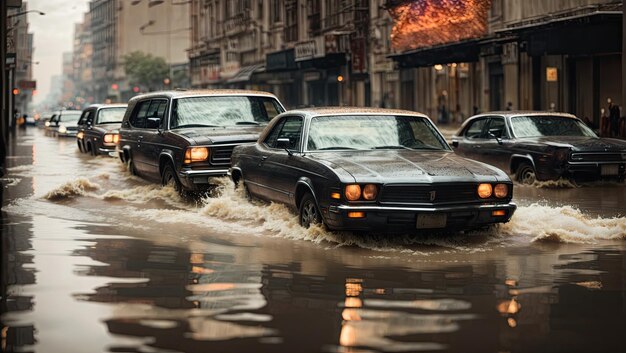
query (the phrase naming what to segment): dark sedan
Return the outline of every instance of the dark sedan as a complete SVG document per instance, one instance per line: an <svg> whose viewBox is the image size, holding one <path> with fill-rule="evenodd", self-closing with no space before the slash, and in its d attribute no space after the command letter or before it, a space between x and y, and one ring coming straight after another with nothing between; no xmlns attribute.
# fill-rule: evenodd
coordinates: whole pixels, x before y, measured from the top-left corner
<svg viewBox="0 0 626 353"><path fill-rule="evenodd" d="M255 144L235 148L232 158L231 178L238 185L243 184L251 196L270 201L284 203L298 211L300 223L307 228L312 223L323 223L332 230L354 230L400 232L428 229L469 229L508 221L517 207L512 202L512 183L507 175L496 168L455 155L436 128L426 116L412 112L380 109L352 108L319 108L285 112L272 121Z"/></svg>
<svg viewBox="0 0 626 353"><path fill-rule="evenodd" d="M47 135L56 136L60 136L67 137L76 136L77 132L77 124L79 119L81 115L81 111L75 110L62 110L54 113L50 119L45 125L45 130Z"/></svg>
<svg viewBox="0 0 626 353"><path fill-rule="evenodd" d="M78 123L77 144L80 151L84 153L89 153L95 156L101 154L110 154L115 153L117 145L119 141L119 131L127 106L126 104L108 104L104 105L94 105L90 106L84 110Z"/></svg>
<svg viewBox="0 0 626 353"><path fill-rule="evenodd" d="M479 115L468 119L452 139L452 144L458 154L494 165L513 174L520 183L531 184L538 180L552 180L564 178L577 182L595 181L604 179L623 181L626 174L626 141L599 137L579 119L570 114L547 112L494 112Z"/></svg>
<svg viewBox="0 0 626 353"><path fill-rule="evenodd" d="M233 90L213 90L191 91L178 90L138 95L130 100L120 130L119 155L131 172L145 178L173 185L178 191L202 191L211 187L211 177L226 176L231 163L231 153L235 146L254 143L262 130L272 118L285 110L276 97L269 93L255 91Z"/></svg>

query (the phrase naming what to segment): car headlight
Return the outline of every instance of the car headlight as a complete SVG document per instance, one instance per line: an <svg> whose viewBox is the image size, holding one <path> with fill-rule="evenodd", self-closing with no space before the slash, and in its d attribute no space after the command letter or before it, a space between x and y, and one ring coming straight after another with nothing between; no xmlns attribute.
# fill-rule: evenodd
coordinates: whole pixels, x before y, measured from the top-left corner
<svg viewBox="0 0 626 353"><path fill-rule="evenodd" d="M186 164L204 161L208 159L210 155L209 149L206 147L190 147L185 151L184 162Z"/></svg>
<svg viewBox="0 0 626 353"><path fill-rule="evenodd" d="M85 134L81 131L82 132L78 132L76 136L78 140L79 139L83 139L84 135Z"/></svg>
<svg viewBox="0 0 626 353"><path fill-rule="evenodd" d="M106 133L104 136L104 142L107 143L118 143L119 141L119 134L115 133Z"/></svg>
<svg viewBox="0 0 626 353"><path fill-rule="evenodd" d="M504 198L508 196L508 190L509 192L508 185L504 184L497 184L494 189L494 194L496 197L497 198Z"/></svg>
<svg viewBox="0 0 626 353"><path fill-rule="evenodd" d="M67 128L65 126L61 125L60 127L59 125L59 133L65 133L67 132Z"/></svg>
<svg viewBox="0 0 626 353"><path fill-rule="evenodd" d="M491 184L485 184L487 183L483 184L479 184L477 190L477 192L479 197L485 199L491 197L493 192L493 188Z"/></svg>
<svg viewBox="0 0 626 353"><path fill-rule="evenodd" d="M363 187L362 194L364 200L370 201L375 200L377 195L377 186L373 184L367 184Z"/></svg>
<svg viewBox="0 0 626 353"><path fill-rule="evenodd" d="M47 121L43 124L47 127L51 126L50 125L50 122L48 121Z"/></svg>
<svg viewBox="0 0 626 353"><path fill-rule="evenodd" d="M358 201L361 196L361 189L360 185L356 184L348 184L350 185L346 185L345 189L345 193L344 193L347 200L352 201Z"/></svg>

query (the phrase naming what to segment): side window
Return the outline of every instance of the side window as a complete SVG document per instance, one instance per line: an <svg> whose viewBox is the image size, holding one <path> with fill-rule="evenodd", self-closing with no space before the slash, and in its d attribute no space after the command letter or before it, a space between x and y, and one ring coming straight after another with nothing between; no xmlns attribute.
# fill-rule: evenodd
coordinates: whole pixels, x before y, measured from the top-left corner
<svg viewBox="0 0 626 353"><path fill-rule="evenodd" d="M87 120L87 116L89 112L88 111L84 111L81 116L77 124L79 125L83 125L85 124Z"/></svg>
<svg viewBox="0 0 626 353"><path fill-rule="evenodd" d="M146 100L148 101L139 102L132 115L129 120L132 126L138 128L145 128L146 124L146 118L148 110L150 106L150 100Z"/></svg>
<svg viewBox="0 0 626 353"><path fill-rule="evenodd" d="M57 122L58 120L58 114L57 116L56 114L52 116L49 121L52 123Z"/></svg>
<svg viewBox="0 0 626 353"><path fill-rule="evenodd" d="M167 100L162 100L158 99L160 100L152 100L150 105L147 111L146 118L158 118L161 122L162 126L163 122L167 105Z"/></svg>
<svg viewBox="0 0 626 353"><path fill-rule="evenodd" d="M507 136L505 123L503 118L497 117L495 117L490 119L488 130L488 138L492 138L491 134L498 138L508 137Z"/></svg>
<svg viewBox="0 0 626 353"><path fill-rule="evenodd" d="M85 123L89 125L93 125L94 119L94 114L95 116L94 110L89 110L85 120Z"/></svg>
<svg viewBox="0 0 626 353"><path fill-rule="evenodd" d="M485 125L488 120L487 118L482 118L484 119L478 119L470 123L470 125L465 132L465 137L471 139L484 138L483 132L484 130Z"/></svg>
<svg viewBox="0 0 626 353"><path fill-rule="evenodd" d="M288 149L298 149L300 143L303 119L299 117L288 117L282 127L278 135L278 139L288 138L290 141Z"/></svg>
<svg viewBox="0 0 626 353"><path fill-rule="evenodd" d="M263 103L266 112L269 120L273 119L276 116L282 112L280 111L279 110L279 104L272 100L265 100Z"/></svg>
<svg viewBox="0 0 626 353"><path fill-rule="evenodd" d="M284 118L276 124L263 142L269 147L274 147L279 134L284 124L285 124L286 118Z"/></svg>

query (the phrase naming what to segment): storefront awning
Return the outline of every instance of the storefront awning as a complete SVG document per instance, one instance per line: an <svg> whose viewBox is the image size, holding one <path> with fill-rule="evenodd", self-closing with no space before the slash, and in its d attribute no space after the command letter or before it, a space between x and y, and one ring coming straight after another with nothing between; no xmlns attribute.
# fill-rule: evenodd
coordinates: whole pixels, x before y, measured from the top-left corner
<svg viewBox="0 0 626 353"><path fill-rule="evenodd" d="M426 67L438 64L443 64L467 62L475 62L479 60L480 48L480 43L478 39L464 41L444 44L431 47L421 48L389 56L392 59L397 62L401 68L418 67Z"/></svg>
<svg viewBox="0 0 626 353"><path fill-rule="evenodd" d="M623 15L621 5L610 4L604 5L585 7L574 10L531 19L509 25L505 28L496 31L498 36L516 36L519 42L526 42L526 50L531 56L552 55L565 55L611 53L622 51L622 19Z"/></svg>
<svg viewBox="0 0 626 353"><path fill-rule="evenodd" d="M264 64L258 64L256 65L246 66L241 68L234 76L226 81L228 83L236 83L250 81L251 76L255 73L262 72L264 71Z"/></svg>

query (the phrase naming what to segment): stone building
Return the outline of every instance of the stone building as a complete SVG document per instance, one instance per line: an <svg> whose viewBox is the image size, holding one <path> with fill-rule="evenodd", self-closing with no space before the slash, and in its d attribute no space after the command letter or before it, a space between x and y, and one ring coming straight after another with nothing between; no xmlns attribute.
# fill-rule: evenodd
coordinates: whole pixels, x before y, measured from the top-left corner
<svg viewBox="0 0 626 353"><path fill-rule="evenodd" d="M107 100L116 101L126 101L142 88L131 87L126 76L123 62L125 55L135 51L139 51L163 58L171 67L169 76L174 76L182 65L185 73L189 71L186 66L188 62L187 51L190 46L190 1L184 0L91 0L90 5L91 32L93 44L93 95L95 103ZM163 77L165 89L173 77Z"/></svg>

